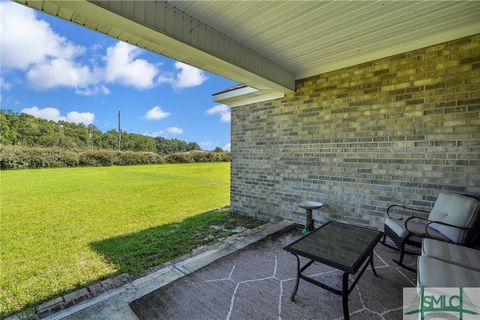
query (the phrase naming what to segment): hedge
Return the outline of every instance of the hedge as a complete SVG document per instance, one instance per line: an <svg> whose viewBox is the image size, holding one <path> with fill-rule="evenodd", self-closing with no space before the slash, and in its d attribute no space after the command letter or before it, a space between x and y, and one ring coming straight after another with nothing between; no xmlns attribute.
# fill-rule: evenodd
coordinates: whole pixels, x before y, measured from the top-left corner
<svg viewBox="0 0 480 320"><path fill-rule="evenodd" d="M185 163L206 162L230 162L230 153L226 152L215 152L193 151L189 152L180 153L176 153L170 154L165 156L165 161L168 163Z"/></svg>
<svg viewBox="0 0 480 320"><path fill-rule="evenodd" d="M157 164L166 163L184 163L207 162L226 162L230 161L230 154L226 152L213 152L195 151L162 155L156 153L150 152L116 151L110 150L92 150L76 152L57 148L48 148L5 145L0 145L0 170L35 168L70 167L81 166L100 166L123 165Z"/></svg>

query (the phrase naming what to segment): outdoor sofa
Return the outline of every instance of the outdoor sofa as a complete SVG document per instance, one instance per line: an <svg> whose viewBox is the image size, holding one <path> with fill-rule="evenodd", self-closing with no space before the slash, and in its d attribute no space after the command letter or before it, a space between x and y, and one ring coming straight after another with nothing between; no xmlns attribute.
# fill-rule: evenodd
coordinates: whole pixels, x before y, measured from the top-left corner
<svg viewBox="0 0 480 320"><path fill-rule="evenodd" d="M424 239L422 243L421 254L418 258L417 275L417 287L480 287L480 250L475 249L455 244L432 239Z"/></svg>

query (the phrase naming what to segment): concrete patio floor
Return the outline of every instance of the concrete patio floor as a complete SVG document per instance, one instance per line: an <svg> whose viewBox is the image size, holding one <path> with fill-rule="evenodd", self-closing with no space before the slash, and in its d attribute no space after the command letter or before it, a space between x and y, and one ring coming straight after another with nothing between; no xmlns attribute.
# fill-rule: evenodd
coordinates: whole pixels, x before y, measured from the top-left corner
<svg viewBox="0 0 480 320"><path fill-rule="evenodd" d="M301 280L295 303L289 300L295 281L296 261L293 255L284 251L283 247L301 236L299 230L292 229L270 236L243 249L222 258L186 276L156 290L130 303L130 307L140 319L227 319L342 319L341 297ZM402 319L402 288L416 286L415 274L398 267L392 260L398 253L379 244L375 249L374 261L379 278L375 278L371 270L367 269L350 296L349 301L351 319ZM332 286L339 287L341 280L341 272L321 264L315 264L307 270L307 274ZM407 264L414 265L416 258L408 255Z"/></svg>

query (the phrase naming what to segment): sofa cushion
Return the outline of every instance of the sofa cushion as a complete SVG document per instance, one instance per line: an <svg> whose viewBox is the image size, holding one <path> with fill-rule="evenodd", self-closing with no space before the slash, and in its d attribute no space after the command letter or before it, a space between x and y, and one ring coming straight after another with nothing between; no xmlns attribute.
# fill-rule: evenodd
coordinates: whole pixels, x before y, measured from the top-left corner
<svg viewBox="0 0 480 320"><path fill-rule="evenodd" d="M438 259L465 267L473 269L480 272L480 250L469 248L462 246L444 242L432 239L424 239L422 245L422 255Z"/></svg>
<svg viewBox="0 0 480 320"><path fill-rule="evenodd" d="M453 225L460 227L472 228L479 213L480 203L475 199L456 194L448 193L440 193L430 214L428 219L432 221L438 221ZM429 232L434 229L457 243L465 243L467 232L461 229L435 224L430 224Z"/></svg>
<svg viewBox="0 0 480 320"><path fill-rule="evenodd" d="M422 287L480 287L480 272L476 271L472 269L466 268L437 259L424 256L420 256L418 259L418 263L417 286Z"/></svg>

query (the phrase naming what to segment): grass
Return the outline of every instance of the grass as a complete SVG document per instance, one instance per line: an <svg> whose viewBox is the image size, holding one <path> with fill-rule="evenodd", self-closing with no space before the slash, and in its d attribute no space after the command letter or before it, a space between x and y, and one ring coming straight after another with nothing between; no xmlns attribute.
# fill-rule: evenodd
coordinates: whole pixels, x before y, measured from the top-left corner
<svg viewBox="0 0 480 320"><path fill-rule="evenodd" d="M232 233L224 228L218 230L208 227L215 224L228 228L239 224L251 227L257 225L247 219L235 218L222 211L206 212L229 204L229 163L201 163L197 164L154 165L119 167L73 168L7 171L1 172L0 259L0 317L34 306L46 300L118 273L128 272L131 276L140 273L151 267L188 253L197 246Z"/></svg>

